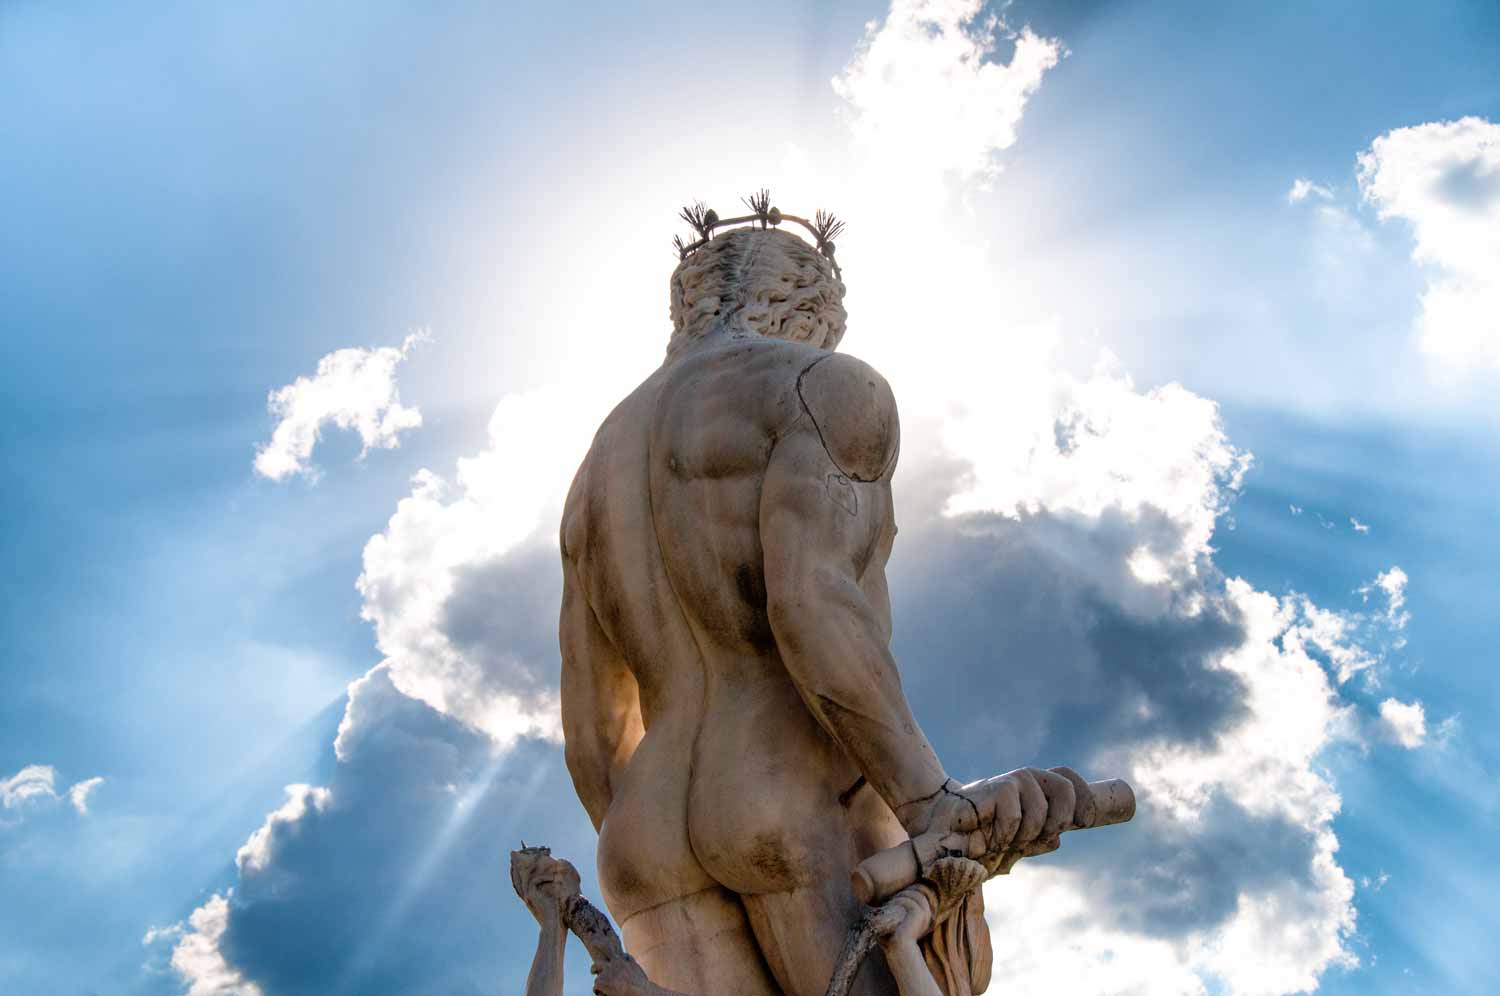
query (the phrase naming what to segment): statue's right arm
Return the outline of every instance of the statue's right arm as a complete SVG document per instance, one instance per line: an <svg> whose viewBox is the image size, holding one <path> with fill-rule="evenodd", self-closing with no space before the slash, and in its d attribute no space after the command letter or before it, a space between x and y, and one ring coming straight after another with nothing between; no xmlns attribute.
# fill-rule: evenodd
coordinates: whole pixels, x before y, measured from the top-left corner
<svg viewBox="0 0 1500 996"><path fill-rule="evenodd" d="M905 804L935 796L949 779L914 718L889 647L888 606L877 605L884 587L867 583L866 571L883 571L883 548L894 531L889 487L898 439L894 401L882 378L858 360L835 354L803 373L798 389L806 415L774 445L762 490L760 524L770 621L784 662L803 699L825 730L842 746L874 790L900 815Z"/></svg>
<svg viewBox="0 0 1500 996"><path fill-rule="evenodd" d="M638 688L632 673L601 627L584 594L577 566L563 551L564 584L559 633L562 660L561 703L566 762L577 793L597 831L601 825L613 795L613 787L643 735Z"/></svg>

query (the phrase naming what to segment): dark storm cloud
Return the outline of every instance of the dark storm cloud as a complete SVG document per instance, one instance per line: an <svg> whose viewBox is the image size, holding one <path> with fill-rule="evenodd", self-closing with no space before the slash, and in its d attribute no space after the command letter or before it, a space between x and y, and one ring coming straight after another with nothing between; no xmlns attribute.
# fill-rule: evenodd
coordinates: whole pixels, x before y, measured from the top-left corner
<svg viewBox="0 0 1500 996"><path fill-rule="evenodd" d="M1108 513L1098 519L1040 513L1011 518L984 515L934 521L903 535L891 578L897 627L895 649L915 711L952 774L965 780L1023 765L1071 764L1093 779L1119 776L1127 750L1149 741L1206 750L1246 714L1246 690L1239 676L1213 665L1247 638L1243 622L1223 594L1223 576L1206 560L1177 577L1170 593L1137 580L1127 565L1132 551L1142 545L1168 551L1181 539L1165 516ZM1127 831L1068 836L1061 852L1038 860L1071 864L1085 871L1100 906L1122 928L1148 935L1173 937L1214 927L1234 914L1241 893L1310 881L1315 841L1306 828L1278 816L1253 815L1223 795L1214 795L1189 824L1143 807Z"/></svg>
<svg viewBox="0 0 1500 996"><path fill-rule="evenodd" d="M498 756L486 737L394 689L382 668L354 688L326 805L309 807L296 821L271 821L264 868L247 862L236 889L220 951L244 976L275 996L359 994L472 994L520 991L535 942L535 924L509 887L508 853L522 838L554 844L560 855L573 857L591 880L592 832L571 791L557 746L525 739Z"/></svg>
<svg viewBox="0 0 1500 996"><path fill-rule="evenodd" d="M1195 825L1175 824L1146 808L1131 825L1130 833L1094 834L1095 845L1076 854L1057 854L1084 872L1102 911L1119 926L1147 935L1170 938L1219 925L1235 913L1241 892L1256 893L1289 885L1310 885L1316 844L1305 828L1278 816L1257 816L1228 799L1215 798L1203 808Z"/></svg>
<svg viewBox="0 0 1500 996"><path fill-rule="evenodd" d="M562 584L558 550L549 543L535 543L520 550L476 564L461 565L453 570L453 591L443 606L438 627L457 651L480 668L485 692L514 694L534 698L538 692L558 687L559 658L557 620Z"/></svg>
<svg viewBox="0 0 1500 996"><path fill-rule="evenodd" d="M1162 516L1127 517L1113 511L1096 520L1039 512L1016 518L976 516L934 521L902 539L893 567L895 648L915 710L941 750L975 773L995 763L1089 763L1109 750L1147 737L1202 743L1242 713L1244 691L1237 676L1210 666L1244 639L1243 625L1222 595L1222 579L1208 563L1200 563L1198 577L1178 579L1172 590L1142 584L1127 567L1130 554L1141 545L1165 551L1181 545L1176 528Z"/></svg>

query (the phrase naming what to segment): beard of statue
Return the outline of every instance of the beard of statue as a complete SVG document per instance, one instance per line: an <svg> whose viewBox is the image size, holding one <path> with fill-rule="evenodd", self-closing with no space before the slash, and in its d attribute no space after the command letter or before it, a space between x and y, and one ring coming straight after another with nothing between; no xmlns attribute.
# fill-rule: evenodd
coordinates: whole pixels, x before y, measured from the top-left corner
<svg viewBox="0 0 1500 996"><path fill-rule="evenodd" d="M671 313L674 329L668 348L668 356L719 327L808 344L833 351L845 332L846 313L842 304L845 289L830 261L796 235L773 229L740 228L720 235L689 255L675 270L671 279Z"/></svg>

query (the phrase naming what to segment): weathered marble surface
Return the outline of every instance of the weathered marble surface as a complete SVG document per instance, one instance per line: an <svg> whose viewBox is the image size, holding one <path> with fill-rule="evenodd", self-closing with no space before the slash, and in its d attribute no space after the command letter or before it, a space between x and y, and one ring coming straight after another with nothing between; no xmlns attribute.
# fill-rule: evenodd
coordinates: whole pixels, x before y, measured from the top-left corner
<svg viewBox="0 0 1500 996"><path fill-rule="evenodd" d="M632 956L604 959L599 992L818 996L842 970L847 994L963 995L986 987L991 959L977 881L1057 846L1061 831L1126 818L1120 786L1094 788L1067 769L1025 768L963 786L951 779L910 711L889 646L891 623L884 568L897 533L890 489L900 444L899 417L889 384L867 364L835 351L844 332L843 285L829 258L795 236L772 229L742 228L716 236L683 260L670 281L673 331L665 360L603 423L572 484L563 519L562 702L567 761L580 799L599 832L598 869L604 899ZM863 901L884 903L888 912L863 943L881 950L851 974L844 949L869 912ZM563 934L542 911L543 941L560 951ZM933 883L971 879L960 894L946 895Z"/></svg>

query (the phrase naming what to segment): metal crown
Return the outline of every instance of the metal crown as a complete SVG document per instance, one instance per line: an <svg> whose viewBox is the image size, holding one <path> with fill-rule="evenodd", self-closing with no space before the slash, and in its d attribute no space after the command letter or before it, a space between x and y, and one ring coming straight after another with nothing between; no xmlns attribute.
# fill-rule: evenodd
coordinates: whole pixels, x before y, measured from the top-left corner
<svg viewBox="0 0 1500 996"><path fill-rule="evenodd" d="M740 226L754 227L757 223L761 229L777 227L785 221L800 225L813 236L818 251L832 262L836 273L840 271L834 258L835 248L834 239L844 231L845 224L829 213L818 210L812 220L784 213L779 208L772 206L768 189L762 189L742 200L752 213L722 220L716 211L699 201L684 207L678 215L693 228L698 236L696 241L686 243L680 235L673 238L673 245L681 260L710 242L717 232Z"/></svg>

